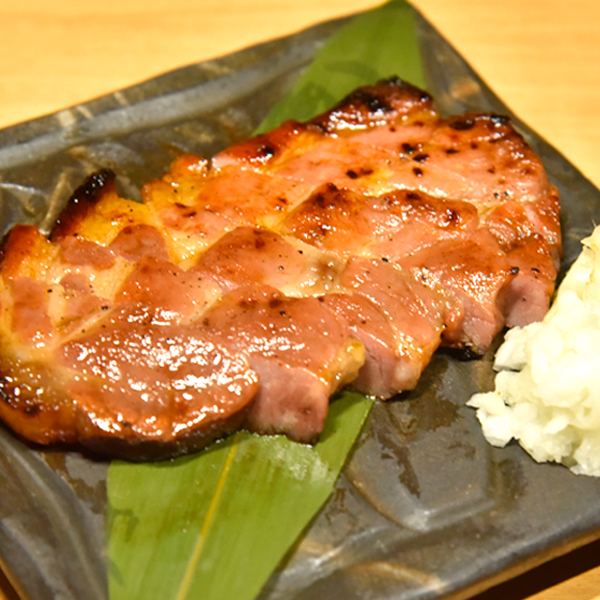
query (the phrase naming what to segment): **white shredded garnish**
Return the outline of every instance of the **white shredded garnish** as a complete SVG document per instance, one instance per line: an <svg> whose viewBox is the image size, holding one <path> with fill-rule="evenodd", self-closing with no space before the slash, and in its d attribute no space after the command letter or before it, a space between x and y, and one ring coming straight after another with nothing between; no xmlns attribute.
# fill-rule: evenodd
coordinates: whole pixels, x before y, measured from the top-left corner
<svg viewBox="0 0 600 600"><path fill-rule="evenodd" d="M474 395L467 404L475 408L485 437L494 446L503 447L513 438L538 462L559 462L578 474L600 476L600 226L590 236L583 241L584 249L563 280L550 310L542 322L510 330L495 357L494 367L497 372L494 391Z"/></svg>

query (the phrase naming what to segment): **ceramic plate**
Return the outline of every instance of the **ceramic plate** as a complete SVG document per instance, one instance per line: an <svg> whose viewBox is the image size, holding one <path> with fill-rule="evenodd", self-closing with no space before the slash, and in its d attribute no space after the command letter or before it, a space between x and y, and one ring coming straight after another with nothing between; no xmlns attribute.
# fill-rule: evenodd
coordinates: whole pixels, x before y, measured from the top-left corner
<svg viewBox="0 0 600 600"><path fill-rule="evenodd" d="M280 570L272 576L260 600L371 599L419 600L468 595L600 536L600 480L575 476L561 466L536 464L516 444L503 449L492 448L483 439L474 411L464 406L471 393L492 386L491 354L480 361L460 361L443 353L435 356L415 391L393 402L377 403L332 496ZM299 34L185 68L58 113L0 131L0 190L2 230L17 222L35 222L47 230L70 192L92 171L102 167L115 169L122 194L135 198L142 183L160 174L177 153L190 152L206 156L249 136L271 106L285 93L318 49L346 20L338 20L316 26ZM107 465L72 452L44 451L25 444L0 426L0 563L24 600L107 600L104 522ZM428 87L444 114L476 110L511 113L424 18L416 12L417 31L425 65ZM579 240L591 231L594 217L600 215L600 193L578 171L515 116L510 116L543 160L562 197L566 268L580 251Z"/></svg>

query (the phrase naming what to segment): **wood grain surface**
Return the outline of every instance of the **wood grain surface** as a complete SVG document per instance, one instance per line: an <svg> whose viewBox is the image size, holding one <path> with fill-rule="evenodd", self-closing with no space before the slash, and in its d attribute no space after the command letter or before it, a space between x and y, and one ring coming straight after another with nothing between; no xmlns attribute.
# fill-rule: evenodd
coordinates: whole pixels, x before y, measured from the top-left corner
<svg viewBox="0 0 600 600"><path fill-rule="evenodd" d="M375 0L128 0L105 0L91 3L78 0L29 0L25 4L0 0L0 127L31 119L127 86L183 65L222 55L259 42L292 33L323 20L378 6ZM600 1L592 0L412 0L414 4L456 48L512 110L574 163L590 180L600 187ZM600 542L595 542L476 596L476 600L588 600L600 598ZM0 572L0 600L12 600L18 598Z"/></svg>

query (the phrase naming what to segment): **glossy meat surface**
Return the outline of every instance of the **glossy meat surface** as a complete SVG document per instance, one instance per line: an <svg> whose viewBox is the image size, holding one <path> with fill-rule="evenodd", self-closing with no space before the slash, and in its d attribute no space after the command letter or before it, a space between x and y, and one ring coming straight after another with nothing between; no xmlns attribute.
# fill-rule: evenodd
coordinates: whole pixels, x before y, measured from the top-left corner
<svg viewBox="0 0 600 600"><path fill-rule="evenodd" d="M47 239L34 226L16 226L5 240L0 268L0 417L19 434L35 443L80 443L98 452L136 459L162 458L194 450L243 426L259 433L281 433L304 443L318 439L332 394L346 385L385 400L414 387L437 347L445 346L483 353L504 326L521 325L542 318L548 307L561 254L558 196L538 159L505 117L475 114L441 118L428 95L395 78L354 92L331 110L306 123L288 122L276 129L225 150L211 159L180 156L164 175L143 187L141 204L119 197L111 171L94 173L73 195Z"/></svg>

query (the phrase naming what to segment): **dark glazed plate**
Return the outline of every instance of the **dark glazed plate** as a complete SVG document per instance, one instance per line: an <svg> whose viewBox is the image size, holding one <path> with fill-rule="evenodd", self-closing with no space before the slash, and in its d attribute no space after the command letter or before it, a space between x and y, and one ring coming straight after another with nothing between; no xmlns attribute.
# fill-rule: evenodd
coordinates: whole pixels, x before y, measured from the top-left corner
<svg viewBox="0 0 600 600"><path fill-rule="evenodd" d="M314 600L466 598L487 587L600 536L600 480L576 476L561 466L536 464L516 444L503 449L491 448L483 439L473 410L464 406L471 393L492 385L491 353L481 361L464 362L443 354L436 355L415 392L387 404L377 403L333 495L280 571L273 575L260 600ZM71 191L93 170L107 166L116 170L122 194L135 198L141 185L161 172L177 153L190 152L207 156L250 135L267 111L285 92L321 46L346 20L321 24L299 34L185 68L58 113L0 131L0 195L3 232L16 222L35 222L47 229ZM30 600L107 600L104 524L107 465L71 452L43 451L24 444L0 426L0 563L21 596ZM438 33L417 12L416 19L429 90L444 113L480 110L511 114ZM562 196L566 269L580 251L579 240L590 232L600 209L600 193L577 170L512 114L515 123L543 160Z"/></svg>

